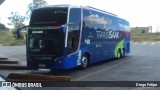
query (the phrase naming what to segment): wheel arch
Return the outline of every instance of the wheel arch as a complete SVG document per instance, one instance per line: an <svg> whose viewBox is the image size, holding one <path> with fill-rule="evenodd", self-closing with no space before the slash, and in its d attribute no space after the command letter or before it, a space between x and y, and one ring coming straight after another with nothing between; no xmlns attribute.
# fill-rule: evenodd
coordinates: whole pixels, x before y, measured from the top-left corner
<svg viewBox="0 0 160 90"><path fill-rule="evenodd" d="M88 52L84 52L83 55L86 55L88 59L89 65L90 63L90 53Z"/></svg>

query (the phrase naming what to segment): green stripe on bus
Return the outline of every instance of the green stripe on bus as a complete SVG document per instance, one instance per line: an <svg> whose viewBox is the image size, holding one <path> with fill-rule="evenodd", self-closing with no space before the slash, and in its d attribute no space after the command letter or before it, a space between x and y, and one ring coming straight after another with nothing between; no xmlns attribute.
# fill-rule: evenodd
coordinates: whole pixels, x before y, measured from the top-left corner
<svg viewBox="0 0 160 90"><path fill-rule="evenodd" d="M119 47L121 50L123 48L124 40L124 39L120 41L116 47L114 51L114 56L117 57Z"/></svg>

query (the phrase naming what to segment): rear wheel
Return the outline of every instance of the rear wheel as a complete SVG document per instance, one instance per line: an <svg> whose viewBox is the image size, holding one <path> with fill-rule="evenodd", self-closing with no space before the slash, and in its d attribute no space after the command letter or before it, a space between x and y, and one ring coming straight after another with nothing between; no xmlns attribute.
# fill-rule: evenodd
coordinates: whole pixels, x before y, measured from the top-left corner
<svg viewBox="0 0 160 90"><path fill-rule="evenodd" d="M86 54L82 56L81 61L81 68L86 68L88 66L89 62L87 55Z"/></svg>
<svg viewBox="0 0 160 90"><path fill-rule="evenodd" d="M120 49L119 48L117 55L117 59L120 59L122 57L122 53Z"/></svg>
<svg viewBox="0 0 160 90"><path fill-rule="evenodd" d="M125 57L125 51L126 50L122 49L122 58Z"/></svg>

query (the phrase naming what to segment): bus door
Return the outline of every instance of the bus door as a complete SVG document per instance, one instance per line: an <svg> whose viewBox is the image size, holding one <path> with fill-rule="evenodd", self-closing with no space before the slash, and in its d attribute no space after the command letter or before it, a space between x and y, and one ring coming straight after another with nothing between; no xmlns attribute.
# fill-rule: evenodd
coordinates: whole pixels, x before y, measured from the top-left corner
<svg viewBox="0 0 160 90"><path fill-rule="evenodd" d="M79 46L80 35L81 23L81 9L79 8L71 8L70 11L69 19L68 32L67 48L67 54L71 54L77 51Z"/></svg>

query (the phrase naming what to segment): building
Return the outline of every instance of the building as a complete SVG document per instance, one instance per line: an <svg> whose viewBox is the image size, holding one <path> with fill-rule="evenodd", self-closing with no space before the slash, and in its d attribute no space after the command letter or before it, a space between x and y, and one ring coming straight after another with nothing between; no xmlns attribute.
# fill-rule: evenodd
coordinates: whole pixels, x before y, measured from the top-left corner
<svg viewBox="0 0 160 90"><path fill-rule="evenodd" d="M160 33L160 25L151 25L153 26L149 26L149 32L152 33Z"/></svg>
<svg viewBox="0 0 160 90"><path fill-rule="evenodd" d="M132 27L131 29L131 33L136 34L148 34L149 32L149 27Z"/></svg>

